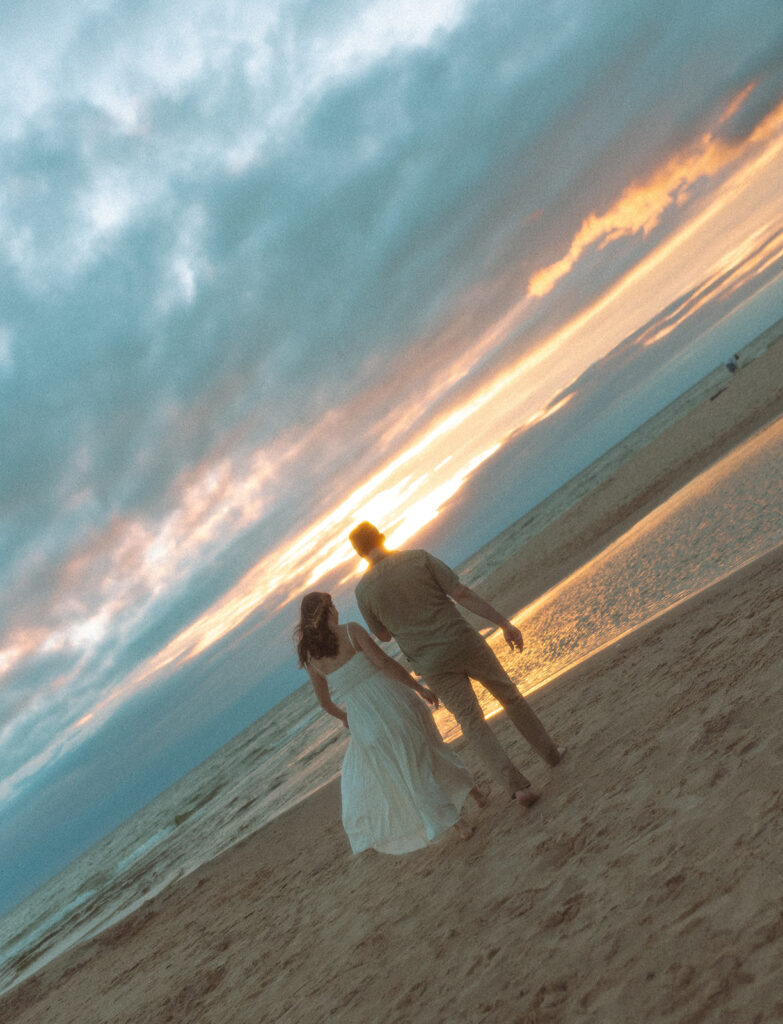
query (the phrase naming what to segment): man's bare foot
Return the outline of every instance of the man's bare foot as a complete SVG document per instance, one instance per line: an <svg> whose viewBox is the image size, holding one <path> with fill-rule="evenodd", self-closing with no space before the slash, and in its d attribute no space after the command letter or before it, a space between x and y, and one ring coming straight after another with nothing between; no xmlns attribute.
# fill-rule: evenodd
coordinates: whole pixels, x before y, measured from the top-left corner
<svg viewBox="0 0 783 1024"><path fill-rule="evenodd" d="M471 789L469 794L476 803L479 808L485 808L489 801L490 788L489 784L484 782L478 784Z"/></svg>
<svg viewBox="0 0 783 1024"><path fill-rule="evenodd" d="M474 833L474 829L461 819L454 824L453 828L461 840L466 841L472 837Z"/></svg>
<svg viewBox="0 0 783 1024"><path fill-rule="evenodd" d="M521 807L530 807L539 800L540 794L536 793L531 787L526 787L526 788L518 790L513 794L513 798Z"/></svg>

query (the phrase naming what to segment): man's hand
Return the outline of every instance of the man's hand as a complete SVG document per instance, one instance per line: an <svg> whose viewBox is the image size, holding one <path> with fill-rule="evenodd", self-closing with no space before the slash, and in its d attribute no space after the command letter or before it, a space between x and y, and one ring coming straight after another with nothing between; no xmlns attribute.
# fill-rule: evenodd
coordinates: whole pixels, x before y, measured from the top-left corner
<svg viewBox="0 0 783 1024"><path fill-rule="evenodd" d="M518 628L509 623L509 626L503 628L503 634L507 643L512 650L522 651L524 647L524 642L522 633Z"/></svg>
<svg viewBox="0 0 783 1024"><path fill-rule="evenodd" d="M450 597L469 611L500 627L509 646L519 651L523 651L524 643L521 631L510 623L501 613L488 602L462 583L457 583L449 593Z"/></svg>
<svg viewBox="0 0 783 1024"><path fill-rule="evenodd" d="M435 693L425 687L421 687L419 692L423 699L435 710L439 709L440 703L439 699Z"/></svg>

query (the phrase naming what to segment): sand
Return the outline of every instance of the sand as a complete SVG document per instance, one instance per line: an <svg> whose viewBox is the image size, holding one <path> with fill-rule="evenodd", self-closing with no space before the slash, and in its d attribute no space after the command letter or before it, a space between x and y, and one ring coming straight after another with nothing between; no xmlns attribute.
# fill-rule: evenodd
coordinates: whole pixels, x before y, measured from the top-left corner
<svg viewBox="0 0 783 1024"><path fill-rule="evenodd" d="M468 812L477 832L467 843L453 838L407 857L351 856L339 822L339 790L334 783L154 899L130 918L56 960L0 999L2 1024L234 1024L335 1022L553 1024L698 1024L772 1024L783 1020L783 703L779 697L783 665L783 553L781 547L633 633L538 690L530 700L568 755L554 770L542 765L500 716L492 720L502 740L544 795L526 812L512 806L495 787L488 808ZM524 551L500 569L513 610L514 579L521 593L536 558L562 577L573 564L574 535L610 538L650 500L661 501L673 475L692 474L780 411L780 352L774 351L748 397L748 366L724 393L675 425L665 443L619 472L606 493L583 506L581 518L560 524L560 569L553 532L537 554ZM672 467L672 449L692 451L686 466ZM479 776L481 770L467 747L462 755Z"/></svg>
<svg viewBox="0 0 783 1024"><path fill-rule="evenodd" d="M681 417L565 513L527 542L522 550L513 550L514 526L508 532L513 553L499 567L479 580L482 594L511 616L588 560L732 448L783 413L783 319L746 348L746 352L756 351L761 343L770 345L763 354L732 375L718 372L716 384L701 403Z"/></svg>
<svg viewBox="0 0 783 1024"><path fill-rule="evenodd" d="M783 907L781 900L783 709L780 693L783 647L780 630L783 550L778 550L609 648L535 694L533 702L554 733L570 745L565 761L554 770L535 763L500 718L493 722L544 791L541 801L526 813L516 810L496 791L487 810L469 814L478 831L467 843L454 839L400 859L370 853L352 859L339 824L339 793L333 784L161 895L131 918L53 963L0 1001L0 1018L9 1024L91 1024L99 1022L366 1022L657 1022L741 1024L783 1021Z"/></svg>

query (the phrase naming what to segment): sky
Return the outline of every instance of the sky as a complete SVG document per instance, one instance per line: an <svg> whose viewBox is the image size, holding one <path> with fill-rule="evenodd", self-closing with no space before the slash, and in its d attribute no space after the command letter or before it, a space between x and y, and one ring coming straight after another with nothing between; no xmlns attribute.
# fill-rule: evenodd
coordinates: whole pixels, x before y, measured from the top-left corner
<svg viewBox="0 0 783 1024"><path fill-rule="evenodd" d="M346 535L361 518L378 522L393 545L424 543L455 565L782 315L783 294L783 7L775 0L485 2L481 0L188 1L40 0L3 6L4 59L0 67L0 454L0 859L2 912L304 682L290 644L298 598L309 589L331 589L347 612L360 566Z"/></svg>

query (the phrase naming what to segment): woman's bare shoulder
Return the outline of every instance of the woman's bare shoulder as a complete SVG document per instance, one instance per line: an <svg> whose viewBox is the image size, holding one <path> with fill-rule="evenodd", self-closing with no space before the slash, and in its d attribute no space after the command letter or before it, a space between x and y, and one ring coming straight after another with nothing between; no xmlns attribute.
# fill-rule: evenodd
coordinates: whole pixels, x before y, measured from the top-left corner
<svg viewBox="0 0 783 1024"><path fill-rule="evenodd" d="M363 624L355 620L351 620L344 624L349 628L352 633L357 632L368 635L367 631Z"/></svg>

